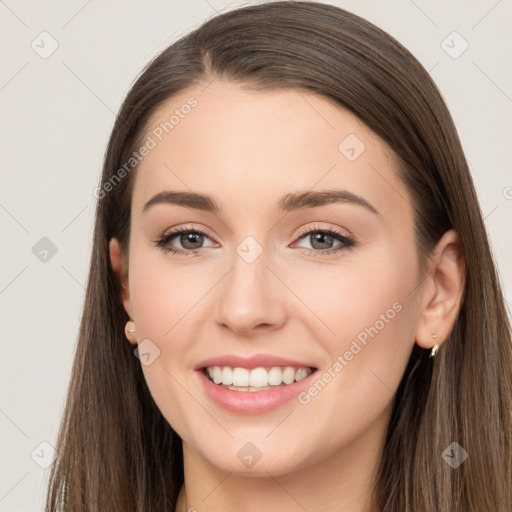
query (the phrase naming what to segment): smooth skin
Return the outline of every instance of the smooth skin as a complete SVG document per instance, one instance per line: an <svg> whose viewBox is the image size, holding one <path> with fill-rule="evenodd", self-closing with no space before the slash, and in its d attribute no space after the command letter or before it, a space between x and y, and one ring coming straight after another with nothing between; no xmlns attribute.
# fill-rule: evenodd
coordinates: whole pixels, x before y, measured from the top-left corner
<svg viewBox="0 0 512 512"><path fill-rule="evenodd" d="M395 394L415 342L426 350L434 346L433 331L441 344L454 326L463 291L463 266L457 234L451 230L442 237L430 259L430 273L420 276L415 242L411 199L395 174L395 158L387 144L350 113L323 97L300 89L257 91L216 79L208 87L195 85L171 99L151 117L147 136L193 96L198 104L145 157L136 172L132 203L128 267L115 238L110 243L111 263L123 286L122 302L136 328L128 340L135 346L148 338L161 352L151 364L141 366L151 394L166 419L183 440L185 481L178 500L177 511L310 511L378 512L367 503L371 484L381 456ZM203 360L225 354L252 355L266 353L308 362L322 373L349 349L356 336L375 323L397 302L403 307L307 405L294 399L274 410L258 414L229 413L212 402L202 389L194 366ZM344 201L282 213L277 202L289 193L331 190L345 190L369 202L378 213L356 203ZM218 214L174 204L155 204L144 213L144 204L161 191L184 191L211 195L222 208ZM203 231L207 236L196 242L178 234L167 245L187 251L188 255L166 252L154 242L177 227ZM352 162L338 147L349 134L356 134L366 149ZM235 250L250 235L264 252L249 264ZM249 469L236 454L249 441L262 453L261 459ZM334 229L355 242L349 247L335 237L316 242L315 232Z"/></svg>

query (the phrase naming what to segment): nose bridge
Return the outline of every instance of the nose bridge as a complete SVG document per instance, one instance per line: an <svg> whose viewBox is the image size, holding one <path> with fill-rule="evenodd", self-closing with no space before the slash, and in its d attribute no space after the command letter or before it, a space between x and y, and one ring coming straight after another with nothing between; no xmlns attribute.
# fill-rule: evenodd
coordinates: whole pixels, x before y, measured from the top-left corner
<svg viewBox="0 0 512 512"><path fill-rule="evenodd" d="M270 262L270 252L263 247L264 240L260 243L254 236L246 236L235 248L231 261L231 270L226 276L219 299L217 314L217 321L240 333L248 331L255 327L264 325L268 328L275 328L284 321L284 311L283 302L279 299L280 293L279 283L267 266Z"/></svg>

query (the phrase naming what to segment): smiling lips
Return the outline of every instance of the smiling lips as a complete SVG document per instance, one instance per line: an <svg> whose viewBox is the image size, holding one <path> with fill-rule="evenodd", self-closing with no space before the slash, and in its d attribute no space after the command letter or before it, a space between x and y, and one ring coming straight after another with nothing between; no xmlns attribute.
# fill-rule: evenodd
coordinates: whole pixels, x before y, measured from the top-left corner
<svg viewBox="0 0 512 512"><path fill-rule="evenodd" d="M247 358L243 358L232 355L227 355L206 360L196 365L195 369L205 392L210 399L219 406L232 412L244 414L255 414L264 412L277 408L297 396L300 391L308 385L316 368L306 363L268 355L258 355Z"/></svg>

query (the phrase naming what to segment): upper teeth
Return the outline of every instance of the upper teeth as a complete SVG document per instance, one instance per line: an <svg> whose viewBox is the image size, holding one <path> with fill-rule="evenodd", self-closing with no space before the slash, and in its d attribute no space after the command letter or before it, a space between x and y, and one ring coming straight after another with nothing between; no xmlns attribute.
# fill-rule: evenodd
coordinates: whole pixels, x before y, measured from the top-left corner
<svg viewBox="0 0 512 512"><path fill-rule="evenodd" d="M222 367L216 366L206 368L214 383L218 384L231 385L243 387L256 387L277 386L283 383L288 385L303 379L311 373L311 369L303 367L299 368L289 367L274 367L266 368L262 367L250 369L239 367L232 368L227 366Z"/></svg>

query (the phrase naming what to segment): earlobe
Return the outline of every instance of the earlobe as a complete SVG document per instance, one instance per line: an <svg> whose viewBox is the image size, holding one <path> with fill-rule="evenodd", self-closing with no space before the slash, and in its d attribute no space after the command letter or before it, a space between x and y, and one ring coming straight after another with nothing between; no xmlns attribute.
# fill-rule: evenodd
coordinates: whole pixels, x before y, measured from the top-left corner
<svg viewBox="0 0 512 512"><path fill-rule="evenodd" d="M116 238L112 238L109 243L109 249L110 261L112 268L116 275L121 287L121 299L124 307L129 317L132 318L131 305L128 283L128 270L118 241Z"/></svg>
<svg viewBox="0 0 512 512"><path fill-rule="evenodd" d="M136 329L135 324L133 321L128 321L125 326L125 335L129 342L133 345L137 345Z"/></svg>
<svg viewBox="0 0 512 512"><path fill-rule="evenodd" d="M438 243L430 260L430 272L423 287L422 308L418 321L415 335L416 343L423 348L430 349L436 344L440 347L451 332L456 321L460 308L464 290L465 278L465 268L460 239L454 230L447 231Z"/></svg>

